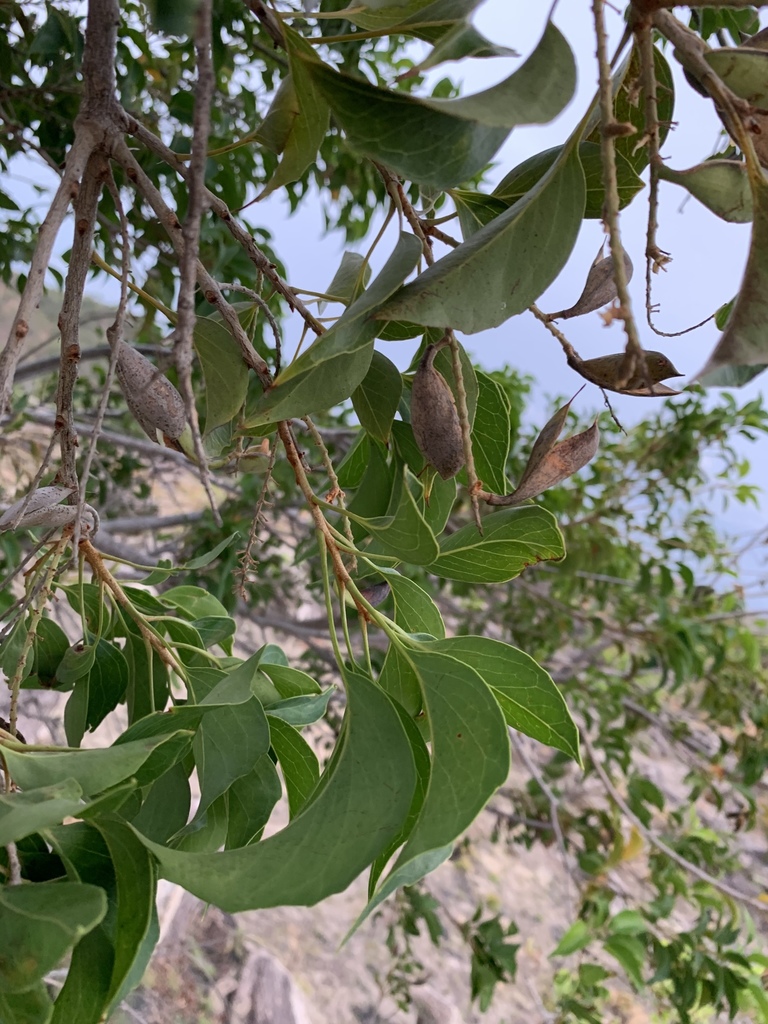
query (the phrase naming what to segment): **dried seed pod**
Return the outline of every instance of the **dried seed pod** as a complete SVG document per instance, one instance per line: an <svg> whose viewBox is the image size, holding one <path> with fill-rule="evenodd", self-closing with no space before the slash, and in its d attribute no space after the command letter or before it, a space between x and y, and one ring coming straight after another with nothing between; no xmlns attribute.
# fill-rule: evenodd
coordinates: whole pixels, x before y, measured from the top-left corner
<svg viewBox="0 0 768 1024"><path fill-rule="evenodd" d="M439 347L430 344L426 349L413 379L411 403L411 426L419 449L426 459L437 471L444 480L456 475L464 464L464 457L461 427L453 396L444 378L432 365Z"/></svg>
<svg viewBox="0 0 768 1024"><path fill-rule="evenodd" d="M619 378L625 358L625 352L615 353L587 360L569 361L570 365L584 378L604 389L621 393L638 393L653 395L655 391L647 389L666 379L683 375L674 366L666 355L660 352L650 350L645 352L646 370L644 375L638 367L630 379L619 388Z"/></svg>
<svg viewBox="0 0 768 1024"><path fill-rule="evenodd" d="M177 390L153 363L129 345L123 343L120 348L116 368L119 381L129 409L139 424L153 441L159 441L159 435L163 435L175 443L183 432L186 422L186 412L183 399Z"/></svg>
<svg viewBox="0 0 768 1024"><path fill-rule="evenodd" d="M590 269L582 294L574 305L568 309L547 315L547 320L567 319L592 312L613 301L618 296L613 274L614 265L612 255L595 261ZM624 263L628 283L633 275L633 266L628 254L624 252Z"/></svg>
<svg viewBox="0 0 768 1024"><path fill-rule="evenodd" d="M51 528L57 528L74 524L77 514L77 506L59 504L73 493L73 489L60 486L49 486L38 489L29 499L22 498L9 508L0 518L0 532L11 529L26 529L33 526L45 526ZM92 506L85 504L81 521L82 534L94 534L98 531L99 519L98 514ZM23 512L16 522L23 507Z"/></svg>

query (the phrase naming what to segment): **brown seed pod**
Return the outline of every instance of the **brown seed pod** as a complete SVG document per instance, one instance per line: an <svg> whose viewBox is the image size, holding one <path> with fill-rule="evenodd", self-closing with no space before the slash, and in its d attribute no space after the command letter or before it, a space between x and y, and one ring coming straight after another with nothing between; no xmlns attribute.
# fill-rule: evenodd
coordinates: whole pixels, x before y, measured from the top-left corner
<svg viewBox="0 0 768 1024"><path fill-rule="evenodd" d="M444 378L432 365L439 347L430 344L426 349L413 379L411 402L411 426L419 449L426 459L437 471L444 480L456 475L464 464L464 457L461 427L453 396Z"/></svg>
<svg viewBox="0 0 768 1024"><path fill-rule="evenodd" d="M665 394L670 392L653 390L661 381L682 375L674 366L669 358L661 352L650 350L645 351L646 373L637 367L632 377L619 387L620 377L625 359L625 352L615 353L591 359L575 361L569 359L569 364L584 378L604 389L620 393L640 393L644 395Z"/></svg>
<svg viewBox="0 0 768 1024"><path fill-rule="evenodd" d="M182 435L186 422L186 412L183 399L177 390L153 363L129 345L123 343L120 348L116 370L121 387L130 411L152 441L158 441L158 432L175 441Z"/></svg>

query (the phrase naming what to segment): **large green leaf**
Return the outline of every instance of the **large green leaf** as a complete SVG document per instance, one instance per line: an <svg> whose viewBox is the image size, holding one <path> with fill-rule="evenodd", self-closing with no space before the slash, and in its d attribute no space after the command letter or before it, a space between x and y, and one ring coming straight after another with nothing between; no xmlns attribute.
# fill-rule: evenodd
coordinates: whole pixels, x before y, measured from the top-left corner
<svg viewBox="0 0 768 1024"><path fill-rule="evenodd" d="M511 416L509 399L501 386L491 377L483 373L476 373L479 393L472 433L472 443L476 472L486 489L498 494L506 494L509 488L505 470L511 441Z"/></svg>
<svg viewBox="0 0 768 1024"><path fill-rule="evenodd" d="M298 180L313 162L326 134L329 118L329 108L323 97L315 87L307 69L307 62L316 59L309 43L287 26L283 24L283 33L288 54L290 73L290 84L278 98L281 105L276 109L273 124L268 127L277 143L281 148L282 158L275 173L257 198L262 199L281 186Z"/></svg>
<svg viewBox="0 0 768 1024"><path fill-rule="evenodd" d="M440 577L468 582L497 583L505 582L520 574L526 567L544 560L560 560L565 554L564 542L553 515L540 507L527 506L519 509L505 509L484 518L482 536L473 524L468 524L447 538L441 546L440 557L429 566L429 571Z"/></svg>
<svg viewBox="0 0 768 1024"><path fill-rule="evenodd" d="M163 745L168 744L175 748L175 738L186 738L189 734L178 731L170 734L125 743L99 749L86 749L69 752L55 753L28 751L22 752L5 747L3 753L12 776L22 789L29 790L57 784L66 779L74 780L81 788L86 797L101 792L137 773L151 755L162 750Z"/></svg>
<svg viewBox="0 0 768 1024"><path fill-rule="evenodd" d="M257 844L216 854L189 854L146 843L158 859L164 876L229 912L286 904L308 906L345 887L383 850L400 829L410 807L415 783L413 757L398 714L385 694L369 680L353 674L347 674L347 708L340 752L333 760L331 777L320 793L285 829Z"/></svg>
<svg viewBox="0 0 768 1024"><path fill-rule="evenodd" d="M53 1010L53 1006L45 984L42 982L26 992L17 994L0 992L0 1019L7 1024L49 1024Z"/></svg>
<svg viewBox="0 0 768 1024"><path fill-rule="evenodd" d="M550 122L570 100L575 88L575 64L571 50L561 33L549 22L536 49L521 68L503 82L476 95L449 100L416 97L372 86L362 78L340 73L315 60L306 59L306 68L355 150L390 167L409 179L443 189L470 179L485 167L515 125Z"/></svg>
<svg viewBox="0 0 768 1024"><path fill-rule="evenodd" d="M752 197L745 165L739 161L729 160L710 160L683 171L677 171L662 163L659 168L659 174L662 179L681 186L719 217L729 222L742 223L752 221Z"/></svg>
<svg viewBox="0 0 768 1024"><path fill-rule="evenodd" d="M561 750L580 763L578 731L563 697L548 673L530 656L506 643L480 636L459 636L437 641L429 645L430 649L452 656L475 670L492 690L501 707L507 724L541 742Z"/></svg>
<svg viewBox="0 0 768 1024"><path fill-rule="evenodd" d="M585 202L585 182L577 147L573 144L524 197L430 267L413 282L400 289L375 315L381 319L406 319L436 328L447 325L470 334L496 326L530 306L558 275L570 255L582 221Z"/></svg>
<svg viewBox="0 0 768 1024"><path fill-rule="evenodd" d="M3 952L0 958L0 991L7 993L23 992L34 987L84 935L96 926L106 914L107 902L105 892L96 886L71 882L55 881L15 886L5 886L0 889L0 948Z"/></svg>
<svg viewBox="0 0 768 1024"><path fill-rule="evenodd" d="M240 347L222 323L207 317L196 317L192 340L202 369L205 385L205 434L209 434L216 428L232 420L244 404L248 387L248 371Z"/></svg>
<svg viewBox="0 0 768 1024"><path fill-rule="evenodd" d="M73 779L65 779L60 783L26 791L0 794L0 846L5 846L39 830L61 822L65 817L76 815L83 805L80 798L82 794L81 788Z"/></svg>
<svg viewBox="0 0 768 1024"><path fill-rule="evenodd" d="M419 680L427 716L432 753L431 771L426 793L415 825L392 870L357 921L355 927L397 887L413 883L447 858L454 842L471 823L496 790L508 777L510 755L506 724L498 704L482 679L470 666L443 654L410 650L405 653Z"/></svg>
<svg viewBox="0 0 768 1024"><path fill-rule="evenodd" d="M386 264L371 286L348 307L333 327L318 338L307 351L287 367L276 379L272 387L259 398L248 426L299 416L328 408L349 397L365 377L371 362L374 338L380 326L369 318L397 289L416 266L422 253L421 242L413 235L404 233Z"/></svg>
<svg viewBox="0 0 768 1024"><path fill-rule="evenodd" d="M698 375L705 386L711 381L709 375L719 371L731 367L755 367L768 365L768 180L761 174L750 177L753 208L753 226L748 260L740 288L723 334L703 370Z"/></svg>
<svg viewBox="0 0 768 1024"><path fill-rule="evenodd" d="M371 435L386 445L389 439L393 420L399 404L402 391L402 376L396 366L380 352L374 350L370 366L364 379L352 394L352 403L362 427Z"/></svg>

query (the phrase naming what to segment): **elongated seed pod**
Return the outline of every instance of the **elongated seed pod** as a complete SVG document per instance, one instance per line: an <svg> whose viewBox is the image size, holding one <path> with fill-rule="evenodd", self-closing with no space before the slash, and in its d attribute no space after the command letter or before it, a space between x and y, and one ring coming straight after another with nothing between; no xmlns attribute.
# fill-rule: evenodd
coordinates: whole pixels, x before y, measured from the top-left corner
<svg viewBox="0 0 768 1024"><path fill-rule="evenodd" d="M444 480L456 475L464 464L464 457L461 427L453 396L445 380L433 364L438 348L431 344L426 350L413 379L411 401L411 424L417 445L426 459L437 471Z"/></svg>
<svg viewBox="0 0 768 1024"><path fill-rule="evenodd" d="M591 267L581 295L574 305L567 309L547 315L549 320L562 319L567 319L592 312L613 301L618 296L613 274L613 257L609 256L595 262ZM627 281L631 280L633 269L632 263L628 255L624 252L624 262Z"/></svg>
<svg viewBox="0 0 768 1024"><path fill-rule="evenodd" d="M159 441L158 432L176 442L181 435L186 424L186 412L183 399L175 387L150 360L124 342L119 351L116 370L118 378L129 409L139 424L153 441Z"/></svg>
<svg viewBox="0 0 768 1024"><path fill-rule="evenodd" d="M60 486L48 486L37 489L29 498L22 498L6 510L0 518L0 532L11 529L23 530L33 526L45 526L51 528L57 528L73 524L77 516L77 505L64 505L59 503L74 493L73 489ZM98 531L99 515L91 505L85 504L81 520L81 530L83 534L94 534Z"/></svg>

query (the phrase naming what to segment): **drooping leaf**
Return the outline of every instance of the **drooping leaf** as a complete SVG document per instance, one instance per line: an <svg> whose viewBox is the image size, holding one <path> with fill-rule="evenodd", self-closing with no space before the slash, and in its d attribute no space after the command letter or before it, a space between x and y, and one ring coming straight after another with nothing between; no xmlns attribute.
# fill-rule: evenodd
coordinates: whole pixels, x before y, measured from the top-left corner
<svg viewBox="0 0 768 1024"><path fill-rule="evenodd" d="M571 476L588 463L596 454L599 443L599 430L596 419L591 427L562 441L557 440L564 426L571 400L554 414L539 434L534 444L527 464L517 487L511 494L504 496L493 495L487 502L495 506L509 506L518 505L541 494Z"/></svg>
<svg viewBox="0 0 768 1024"><path fill-rule="evenodd" d="M329 108L323 97L315 87L308 71L308 62L316 61L311 45L285 24L283 30L290 70L290 85L285 87L279 110L275 110L275 117L272 125L268 126L281 148L282 158L273 176L257 197L261 200L278 188L299 179L314 160L327 131L329 116Z"/></svg>
<svg viewBox="0 0 768 1024"><path fill-rule="evenodd" d="M0 963L0 992L19 993L34 988L47 972L55 967L69 949L102 920L107 910L106 894L99 887L72 882L54 881L0 888L0 947L4 951Z"/></svg>
<svg viewBox="0 0 768 1024"><path fill-rule="evenodd" d="M196 317L193 335L193 342L201 367L205 383L205 434L209 434L216 428L232 420L244 404L248 387L248 368L245 363L239 345L222 323L208 317Z"/></svg>
<svg viewBox="0 0 768 1024"><path fill-rule="evenodd" d="M371 272L369 262L360 254L353 251L344 251L341 263L332 280L326 289L326 294L333 299L341 302L348 306L369 283Z"/></svg>
<svg viewBox="0 0 768 1024"><path fill-rule="evenodd" d="M259 664L260 671L268 677L275 687L282 699L304 695L315 695L321 693L321 687L313 678L306 673L288 666L266 662L262 659Z"/></svg>
<svg viewBox="0 0 768 1024"><path fill-rule="evenodd" d="M335 71L314 59L306 61L306 68L355 150L388 166L410 180L444 189L470 179L485 167L515 125L545 123L553 119L571 99L575 88L575 64L571 50L561 33L549 22L540 42L525 64L506 80L479 94L450 100L420 98L372 86L363 79ZM418 148L412 145L413 139L419 139Z"/></svg>
<svg viewBox="0 0 768 1024"><path fill-rule="evenodd" d="M405 652L419 680L427 716L432 753L430 777L418 818L393 868L355 923L355 928L395 889L404 884L412 884L448 857L454 842L469 825L495 791L506 779L509 769L509 742L504 719L498 704L482 679L472 668L454 658L424 650Z"/></svg>
<svg viewBox="0 0 768 1024"><path fill-rule="evenodd" d="M153 782L144 794L141 807L133 817L127 816L134 827L144 835L157 842L165 843L186 824L191 803L191 795L188 774L182 763L177 763Z"/></svg>
<svg viewBox="0 0 768 1024"><path fill-rule="evenodd" d="M391 588L395 604L394 620L398 626L411 633L427 633L441 640L445 635L445 625L437 605L425 590L415 582L393 569L380 568L376 570L382 574Z"/></svg>
<svg viewBox="0 0 768 1024"><path fill-rule="evenodd" d="M439 327L448 325L469 334L497 326L530 306L558 275L571 252L581 224L585 199L585 186L577 146L567 149L546 175L520 200L430 267L413 282L400 289L375 315L380 319L406 319L429 326Z"/></svg>
<svg viewBox="0 0 768 1024"><path fill-rule="evenodd" d="M505 582L520 574L528 566L546 560L560 560L565 554L563 538L551 513L539 507L526 507L517 509L506 509L484 517L482 536L474 524L466 525L443 541L439 558L429 566L430 573L444 578L482 583Z"/></svg>
<svg viewBox="0 0 768 1024"><path fill-rule="evenodd" d="M54 1007L45 984L41 982L24 993L4 993L0 991L0 1020L6 1021L10 1024L50 1024Z"/></svg>
<svg viewBox="0 0 768 1024"><path fill-rule="evenodd" d="M511 49L495 44L488 40L469 23L459 22L442 34L428 55L401 77L412 77L448 61L456 61L468 57L481 57L518 56Z"/></svg>
<svg viewBox="0 0 768 1024"><path fill-rule="evenodd" d="M291 74L287 73L282 80L259 127L253 133L253 139L277 155L282 154L286 148L300 110L298 101Z"/></svg>
<svg viewBox="0 0 768 1024"><path fill-rule="evenodd" d="M753 223L749 254L741 285L733 308L724 331L706 365L697 376L706 387L709 382L709 375L724 368L765 366L768 361L768 182L763 174L750 177L753 208Z"/></svg>
<svg viewBox="0 0 768 1024"><path fill-rule="evenodd" d="M397 712L383 692L361 676L347 674L347 718L339 754L333 759L332 774L318 796L283 830L255 845L221 853L189 854L146 843L159 861L164 876L229 912L278 905L311 905L331 894L342 890L383 850L400 829L411 803L415 782L413 758Z"/></svg>
<svg viewBox="0 0 768 1024"><path fill-rule="evenodd" d="M397 411L402 391L402 376L396 366L379 351L374 350L370 366L364 379L351 395L353 406L362 426L369 434L385 444L388 442L394 416Z"/></svg>
<svg viewBox="0 0 768 1024"><path fill-rule="evenodd" d="M744 164L734 160L709 160L683 171L676 171L663 162L659 168L659 175L662 179L681 186L719 217L729 222L742 223L752 221L752 197L748 178Z"/></svg>
<svg viewBox="0 0 768 1024"><path fill-rule="evenodd" d="M306 415L321 409L327 409L350 396L366 375L371 362L374 338L380 327L370 317L396 290L405 278L415 267L422 253L421 242L413 235L403 233L391 256L371 286L352 303L332 328L317 339L308 350L286 368L276 379L273 386L258 399L253 416L247 425L252 426L271 421Z"/></svg>
<svg viewBox="0 0 768 1024"><path fill-rule="evenodd" d="M430 643L430 649L447 654L474 669L491 689L500 705L508 725L543 743L563 751L580 763L578 731L564 699L549 674L529 655L505 643L482 636L459 636Z"/></svg>
<svg viewBox="0 0 768 1024"><path fill-rule="evenodd" d="M228 810L228 825L225 849L233 849L247 845L256 839L268 821L274 807L282 795L282 787L274 764L271 758L266 754L259 759L251 772L234 782L227 792Z"/></svg>

